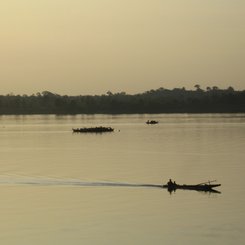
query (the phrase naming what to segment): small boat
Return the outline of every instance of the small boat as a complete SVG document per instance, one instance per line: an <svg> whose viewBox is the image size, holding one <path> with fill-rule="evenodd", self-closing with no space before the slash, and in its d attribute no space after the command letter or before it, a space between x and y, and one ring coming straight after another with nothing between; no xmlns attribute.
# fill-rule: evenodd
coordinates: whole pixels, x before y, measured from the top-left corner
<svg viewBox="0 0 245 245"><path fill-rule="evenodd" d="M187 185L185 184L181 185L173 183L169 183L165 185L163 185L163 188L167 188L170 192L177 190L177 189L188 190L202 191L207 192L215 192L220 193L212 188L215 188L221 186L221 184L210 184L210 182L206 182L204 183L193 185Z"/></svg>
<svg viewBox="0 0 245 245"><path fill-rule="evenodd" d="M105 127L99 126L101 127L88 127L72 129L74 133L98 133L109 132L113 132L114 130L113 128L109 127Z"/></svg>
<svg viewBox="0 0 245 245"><path fill-rule="evenodd" d="M149 120L145 123L148 124L158 124L158 121L153 120Z"/></svg>

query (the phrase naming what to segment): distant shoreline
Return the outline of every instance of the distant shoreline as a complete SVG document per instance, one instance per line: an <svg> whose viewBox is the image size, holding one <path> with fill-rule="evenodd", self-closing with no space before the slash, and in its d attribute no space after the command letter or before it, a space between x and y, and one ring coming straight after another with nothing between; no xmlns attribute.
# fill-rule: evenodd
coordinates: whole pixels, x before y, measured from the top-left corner
<svg viewBox="0 0 245 245"><path fill-rule="evenodd" d="M169 112L165 113L163 112L161 113L87 113L69 114L70 113L65 114L47 113L39 114L41 113L23 114L0 114L0 118L2 116L46 116L80 116L78 115L84 116L103 115L113 116L128 115L159 115L163 114L170 115L185 115L183 114L190 115L209 115L207 114L213 115L217 114L217 115L221 114L225 115L232 114L234 115L239 114L245 114L245 112L202 112L194 112L196 113L188 112L189 113L181 112Z"/></svg>
<svg viewBox="0 0 245 245"><path fill-rule="evenodd" d="M202 90L198 85L195 90L187 90L184 88L176 88L171 90L162 88L148 91L138 94L130 95L123 92L113 94L109 91L104 95L100 95L72 96L55 94L47 91L33 95L0 95L0 115L48 115L53 114L57 115L100 114L160 114L164 113L169 114L179 113L183 114L190 113L194 114L217 113L245 113L245 90L241 91L236 91L231 87L224 89L220 89L215 86L206 90Z"/></svg>

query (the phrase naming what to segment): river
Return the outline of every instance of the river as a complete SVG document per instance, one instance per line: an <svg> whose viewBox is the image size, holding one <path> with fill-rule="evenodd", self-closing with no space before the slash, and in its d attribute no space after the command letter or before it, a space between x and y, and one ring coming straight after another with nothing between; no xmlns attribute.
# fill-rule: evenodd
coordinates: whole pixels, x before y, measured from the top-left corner
<svg viewBox="0 0 245 245"><path fill-rule="evenodd" d="M115 245L132 244L136 245L157 244L187 245L194 244L213 244L218 245L243 244L245 240L245 125L245 114L176 114L134 115L72 115L68 116L54 115L0 116L0 190L1 194L0 211L0 239L2 244L15 245L88 244ZM221 193L214 193L179 190L170 194L167 190L153 186L165 184L171 178L181 184L195 184L214 180L222 185L216 189ZM101 134L73 133L72 128L110 125L115 132ZM156 120L160 122L155 125L146 125L146 120Z"/></svg>

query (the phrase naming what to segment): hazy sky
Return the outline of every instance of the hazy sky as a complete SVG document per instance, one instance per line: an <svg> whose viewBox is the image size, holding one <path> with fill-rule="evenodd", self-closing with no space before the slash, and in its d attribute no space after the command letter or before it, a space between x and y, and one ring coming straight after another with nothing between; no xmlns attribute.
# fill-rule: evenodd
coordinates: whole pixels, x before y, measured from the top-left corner
<svg viewBox="0 0 245 245"><path fill-rule="evenodd" d="M102 94L108 91L134 93L162 87L168 88L179 87L193 88L194 84L199 84L203 87L216 85L221 88L225 88L231 85L236 89L245 89L245 0L239 0L71 0L1 0L0 8L0 94L6 94L12 92L16 94L29 94L47 90L61 94Z"/></svg>

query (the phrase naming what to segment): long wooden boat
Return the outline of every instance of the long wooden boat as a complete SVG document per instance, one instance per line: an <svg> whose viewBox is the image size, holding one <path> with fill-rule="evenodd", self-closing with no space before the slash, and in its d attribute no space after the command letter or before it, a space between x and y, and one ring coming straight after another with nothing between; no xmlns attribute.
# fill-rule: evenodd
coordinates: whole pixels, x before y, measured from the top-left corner
<svg viewBox="0 0 245 245"><path fill-rule="evenodd" d="M109 132L113 132L114 130L113 128L109 127L105 127L99 126L101 127L88 127L72 129L74 133L98 133Z"/></svg>
<svg viewBox="0 0 245 245"><path fill-rule="evenodd" d="M221 184L205 184L191 185L187 185L183 184L185 185L173 184L170 185L166 184L168 185L163 185L163 188L166 188L170 191L174 191L178 189L187 190L206 191L204 192L219 192L213 189L214 188L221 186Z"/></svg>
<svg viewBox="0 0 245 245"><path fill-rule="evenodd" d="M158 124L158 121L153 120L149 120L145 123L148 124Z"/></svg>

